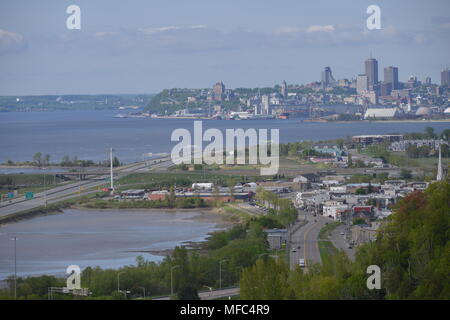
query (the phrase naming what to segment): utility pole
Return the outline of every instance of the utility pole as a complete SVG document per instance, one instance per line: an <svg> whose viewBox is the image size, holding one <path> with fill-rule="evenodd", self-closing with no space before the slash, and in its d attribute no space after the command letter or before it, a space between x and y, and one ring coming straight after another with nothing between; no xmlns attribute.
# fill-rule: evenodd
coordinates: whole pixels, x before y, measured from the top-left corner
<svg viewBox="0 0 450 320"><path fill-rule="evenodd" d="M111 194L115 193L114 192L113 173L113 158L112 153L113 155L113 150L114 149L110 148L110 182Z"/></svg>

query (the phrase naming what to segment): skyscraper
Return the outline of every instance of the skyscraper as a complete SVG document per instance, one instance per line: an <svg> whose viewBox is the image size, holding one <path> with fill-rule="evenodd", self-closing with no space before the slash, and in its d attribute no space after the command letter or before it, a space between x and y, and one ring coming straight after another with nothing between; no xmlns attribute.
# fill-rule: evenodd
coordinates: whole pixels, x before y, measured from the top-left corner
<svg viewBox="0 0 450 320"><path fill-rule="evenodd" d="M218 82L214 85L213 92L214 100L219 101L220 101L224 98L223 97L225 90L225 86L221 80L220 82Z"/></svg>
<svg viewBox="0 0 450 320"><path fill-rule="evenodd" d="M450 70L447 68L441 72L441 86L444 87L450 87Z"/></svg>
<svg viewBox="0 0 450 320"><path fill-rule="evenodd" d="M287 98L288 94L287 93L287 83L284 81L283 80L281 87L281 92L280 92L283 97L283 98Z"/></svg>
<svg viewBox="0 0 450 320"><path fill-rule="evenodd" d="M398 76L398 68L393 66L389 66L389 67L384 68L384 83L386 84L390 83L391 85L392 90L396 90L399 89Z"/></svg>
<svg viewBox="0 0 450 320"><path fill-rule="evenodd" d="M322 71L321 77L322 87L325 88L334 85L336 81L334 78L330 67L325 67L324 71Z"/></svg>
<svg viewBox="0 0 450 320"><path fill-rule="evenodd" d="M365 61L365 74L367 75L368 81L369 89L373 90L373 88L378 82L378 63L376 59L370 58Z"/></svg>

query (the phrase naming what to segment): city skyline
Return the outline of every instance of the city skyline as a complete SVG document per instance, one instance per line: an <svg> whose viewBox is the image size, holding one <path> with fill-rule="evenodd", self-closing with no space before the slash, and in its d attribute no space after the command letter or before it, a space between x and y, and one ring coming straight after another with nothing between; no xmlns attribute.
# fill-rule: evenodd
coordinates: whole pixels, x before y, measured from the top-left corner
<svg viewBox="0 0 450 320"><path fill-rule="evenodd" d="M330 1L308 2L300 3L287 0L282 3L271 1L263 3L249 1L244 4L233 1L211 4L205 1L187 2L135 1L132 7L118 1L77 2L81 9L81 30L68 30L65 23L68 16L66 9L69 4L52 1L3 1L0 13L0 67L3 71L0 75L0 95L90 94L129 93L156 93L165 88L207 88L219 78L230 87L267 87L282 82L304 84L320 80L320 72L330 65L335 79L352 79L365 72L364 65L354 62L366 59L371 55L379 61L380 67L395 66L401 70L398 81L406 81L412 74L422 81L431 76L432 83L440 83L441 71L449 66L447 54L450 49L450 17L442 12L450 12L450 3L436 0L429 3L420 3L379 1L382 25L380 30L368 30L366 26L366 9L372 2Z"/></svg>

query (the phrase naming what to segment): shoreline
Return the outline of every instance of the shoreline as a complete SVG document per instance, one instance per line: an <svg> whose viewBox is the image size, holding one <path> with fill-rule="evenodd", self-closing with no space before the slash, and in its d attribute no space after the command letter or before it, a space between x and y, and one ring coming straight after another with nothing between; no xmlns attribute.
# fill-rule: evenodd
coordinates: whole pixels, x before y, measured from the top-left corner
<svg viewBox="0 0 450 320"><path fill-rule="evenodd" d="M210 231L205 233L202 240L193 241L188 239L180 241L177 244L170 248L162 249L144 250L136 248L122 251L124 253L131 253L139 255L143 255L148 254L161 257L171 256L176 247L184 247L188 250L198 252L202 254L207 253L208 249L204 245L215 232L227 230L237 223L238 223L227 218L233 215L213 208L205 208L176 209L89 209L72 207L68 207L58 212L42 215L41 217L48 215L59 214L63 214L65 210L81 210L87 212L91 211L99 213L99 215L105 214L109 212L125 212L129 214L146 214L150 215L154 213L173 213L182 214L195 213L195 215L181 218L183 219L195 222L204 223L211 223L214 225ZM39 275L30 274L22 276L23 278L36 277L41 276ZM43 273L43 275L59 276L57 274ZM123 266L116 267L114 270L122 268Z"/></svg>
<svg viewBox="0 0 450 320"><path fill-rule="evenodd" d="M408 119L406 120L362 120L356 121L358 120L348 121L330 121L320 122L323 123L346 123L350 124L359 123L446 123L450 122L450 119L438 119L422 120L418 120Z"/></svg>

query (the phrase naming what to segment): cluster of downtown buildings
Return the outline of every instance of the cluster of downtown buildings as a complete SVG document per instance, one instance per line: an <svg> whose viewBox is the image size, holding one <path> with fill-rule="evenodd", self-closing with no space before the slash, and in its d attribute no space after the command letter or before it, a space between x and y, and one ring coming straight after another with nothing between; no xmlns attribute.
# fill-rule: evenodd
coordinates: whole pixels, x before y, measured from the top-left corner
<svg viewBox="0 0 450 320"><path fill-rule="evenodd" d="M441 73L440 84L433 84L429 76L421 82L414 76L410 76L406 82L400 82L399 77L399 68L394 66L388 66L384 68L384 80L379 80L379 68L377 59L371 57L364 62L364 73L358 75L352 79L342 79L336 80L330 67L325 67L321 74L321 80L303 85L289 85L284 81L272 88L250 89L246 88L228 89L222 81L218 81L209 89L168 89L163 99L159 102L158 111L150 115L156 117L160 116L192 118L239 119L259 119L278 118L283 119L297 117L303 118L333 120L340 114L345 113L357 117L352 120L363 119L373 119L450 117L450 69L444 69ZM332 106L348 106L348 108L333 109Z"/></svg>

